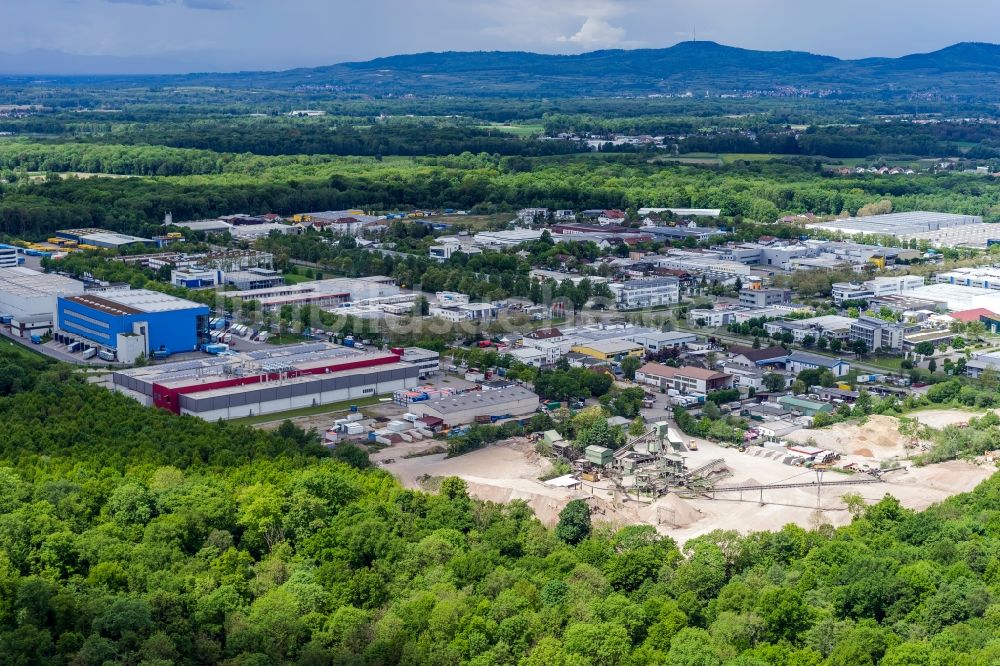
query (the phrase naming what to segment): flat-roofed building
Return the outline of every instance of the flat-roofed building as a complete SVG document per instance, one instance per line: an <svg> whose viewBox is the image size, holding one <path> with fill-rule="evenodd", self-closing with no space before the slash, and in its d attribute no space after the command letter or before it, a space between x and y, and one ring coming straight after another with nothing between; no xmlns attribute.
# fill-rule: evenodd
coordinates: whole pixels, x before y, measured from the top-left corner
<svg viewBox="0 0 1000 666"><path fill-rule="evenodd" d="M195 350L207 331L209 310L208 306L159 292L142 289L104 291L99 294L89 293L57 297L56 328L67 333L89 340L117 354L117 360L128 363L134 362L139 356L149 356L154 352L173 353Z"/></svg>
<svg viewBox="0 0 1000 666"><path fill-rule="evenodd" d="M637 383L650 385L663 389L673 389L685 394L690 393L705 394L712 391L731 388L734 384L732 375L702 368L690 366L685 366L677 368L657 363L647 363L636 371L635 379Z"/></svg>
<svg viewBox="0 0 1000 666"><path fill-rule="evenodd" d="M212 421L273 413L392 393L414 383L420 373L417 366L400 362L399 354L387 352L368 352L322 343L305 343L296 345L226 356L162 364L116 372L112 376L114 389L147 405Z"/></svg>
<svg viewBox="0 0 1000 666"><path fill-rule="evenodd" d="M676 304L679 300L679 280L673 277L655 278L631 280L622 283L613 283L609 286L616 299L617 308L625 310L652 307L663 305Z"/></svg>
<svg viewBox="0 0 1000 666"><path fill-rule="evenodd" d="M870 316L862 316L852 324L850 331L850 340L862 340L866 345L868 350L873 351L885 349L892 351L900 350L907 327L895 322L890 322Z"/></svg>
<svg viewBox="0 0 1000 666"><path fill-rule="evenodd" d="M430 416L442 419L450 426L456 426L470 424L476 421L477 417L492 417L496 418L525 416L534 412L539 407L539 399L536 393L517 385L494 390L478 391L471 391L413 403L407 406L409 411L419 416Z"/></svg>
<svg viewBox="0 0 1000 666"><path fill-rule="evenodd" d="M57 274L44 273L23 267L0 268L0 315L9 315L11 319L11 331L22 337L33 334L42 334L52 330L55 320L57 296L84 294L84 284L77 280Z"/></svg>
<svg viewBox="0 0 1000 666"><path fill-rule="evenodd" d="M0 246L0 268L10 268L17 267L19 264L18 250L14 247L10 247Z"/></svg>
<svg viewBox="0 0 1000 666"><path fill-rule="evenodd" d="M62 230L55 232L55 237L76 242L80 245L89 245L97 248L114 250L136 244L155 245L154 240L95 228L83 228Z"/></svg>
<svg viewBox="0 0 1000 666"><path fill-rule="evenodd" d="M645 353L645 348L640 344L624 340L608 339L578 344L572 347L570 351L588 356L601 361L611 361L629 356L642 357Z"/></svg>
<svg viewBox="0 0 1000 666"><path fill-rule="evenodd" d="M924 211L916 211L869 216L844 218L812 225L809 228L835 232L850 236L855 235L879 235L896 237L918 233L982 223L982 218L977 216Z"/></svg>

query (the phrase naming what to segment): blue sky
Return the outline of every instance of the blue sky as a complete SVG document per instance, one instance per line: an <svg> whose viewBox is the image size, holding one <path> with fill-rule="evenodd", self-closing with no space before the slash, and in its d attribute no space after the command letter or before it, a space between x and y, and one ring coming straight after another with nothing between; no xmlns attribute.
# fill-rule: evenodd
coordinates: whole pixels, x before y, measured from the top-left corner
<svg viewBox="0 0 1000 666"><path fill-rule="evenodd" d="M399 53L451 50L526 50L551 53L574 53L602 48L664 47L689 38L696 28L699 37L746 48L804 50L843 57L892 56L933 50L960 41L1000 41L1000 4L986 0L938 2L925 0L671 0L49 0L7 0L0 21L0 53L20 53L44 50L82 55L125 58L105 66L130 71L166 71L272 69L319 65ZM36 69L65 66L65 62L36 52Z"/></svg>

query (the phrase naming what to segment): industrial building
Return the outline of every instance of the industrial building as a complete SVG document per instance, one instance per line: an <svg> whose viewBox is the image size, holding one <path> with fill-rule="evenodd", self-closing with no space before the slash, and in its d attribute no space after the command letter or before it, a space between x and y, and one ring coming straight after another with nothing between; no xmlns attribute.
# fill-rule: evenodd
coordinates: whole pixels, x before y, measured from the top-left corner
<svg viewBox="0 0 1000 666"><path fill-rule="evenodd" d="M900 240L910 240L925 241L931 246L937 248L961 248L984 249L995 243L1000 242L1000 225L993 223L980 223L903 235L899 236Z"/></svg>
<svg viewBox="0 0 1000 666"><path fill-rule="evenodd" d="M274 349L124 370L113 373L113 388L149 406L155 406L180 414L188 414L211 420L239 418L392 393L412 384L420 372L415 365L401 363L399 355L392 352L365 352L323 343L305 343Z"/></svg>
<svg viewBox="0 0 1000 666"><path fill-rule="evenodd" d="M55 232L57 238L75 242L80 246L87 245L98 248L114 250L136 244L155 245L155 241L148 239L95 228L83 228L79 229L68 229Z"/></svg>
<svg viewBox="0 0 1000 666"><path fill-rule="evenodd" d="M19 264L19 259L17 247L0 245L0 268L8 268L17 267Z"/></svg>
<svg viewBox="0 0 1000 666"><path fill-rule="evenodd" d="M0 315L11 316L11 332L23 337L33 334L43 334L52 330L55 320L56 298L65 295L84 294L84 283L64 276L39 272L23 267L13 267L0 269Z"/></svg>
<svg viewBox="0 0 1000 666"><path fill-rule="evenodd" d="M845 218L813 225L808 228L840 233L846 235L876 235L898 237L913 234L982 223L982 218L978 216L922 211L894 213L880 215Z"/></svg>
<svg viewBox="0 0 1000 666"><path fill-rule="evenodd" d="M965 286L957 284L940 283L923 286L905 291L904 296L935 302L938 310L947 311L960 311L984 308L996 312L1000 312L1000 292L993 289Z"/></svg>
<svg viewBox="0 0 1000 666"><path fill-rule="evenodd" d="M103 291L99 295L90 293L58 297L56 309L56 329L92 341L117 354L117 360L130 364L142 355L165 354L195 350L208 326L209 306L149 290L138 290Z"/></svg>
<svg viewBox="0 0 1000 666"><path fill-rule="evenodd" d="M673 389L685 394L690 393L705 394L712 391L731 388L733 384L733 376L707 369L692 366L676 367L668 366L657 363L647 363L637 370L635 374L635 382L645 384L663 389Z"/></svg>
<svg viewBox="0 0 1000 666"><path fill-rule="evenodd" d="M856 319L837 315L825 315L799 320L782 320L767 322L763 326L768 335L791 333L795 342L802 343L806 337L813 337L815 341L822 337L829 339L836 339L845 340L849 338L850 328Z"/></svg>
<svg viewBox="0 0 1000 666"><path fill-rule="evenodd" d="M923 286L925 278L915 275L901 275L875 278L859 283L833 283L831 294L835 304L839 305L846 301L863 300L879 297L902 294L903 292Z"/></svg>
<svg viewBox="0 0 1000 666"><path fill-rule="evenodd" d="M721 216L721 209L693 208L668 208L645 207L637 209L637 215L641 217L646 217L652 214L661 214L665 212L680 217L711 217L716 218Z"/></svg>
<svg viewBox="0 0 1000 666"><path fill-rule="evenodd" d="M799 351L795 351L788 355L786 362L786 368L790 373L797 374L805 370L828 369L832 372L834 376L839 377L846 375L850 370L850 363L844 359L825 356Z"/></svg>
<svg viewBox="0 0 1000 666"><path fill-rule="evenodd" d="M264 268L252 268L245 270L224 271L213 267L196 266L171 270L171 285L192 289L229 285L241 290L266 289L277 287L285 284L283 276L276 271Z"/></svg>
<svg viewBox="0 0 1000 666"><path fill-rule="evenodd" d="M697 336L690 333L675 331L664 332L656 331L647 332L643 328L643 332L630 334L623 338L641 345L647 350L652 353L657 353L663 350L682 348L697 341Z"/></svg>
<svg viewBox="0 0 1000 666"><path fill-rule="evenodd" d="M644 233L651 234L659 239L674 240L685 240L690 238L698 242L707 241L714 237L723 236L727 233L716 228L708 227L700 227L693 225L687 226L664 227L656 226L645 226L640 229Z"/></svg>
<svg viewBox="0 0 1000 666"><path fill-rule="evenodd" d="M994 266L979 266L975 267L961 267L946 272L938 273L935 277L935 282L943 284L953 284L987 289L1000 290L1000 267Z"/></svg>
<svg viewBox="0 0 1000 666"><path fill-rule="evenodd" d="M642 358L645 354L645 349L641 344L618 339L608 339L574 345L570 351L584 355L602 361L610 361L630 356Z"/></svg>
<svg viewBox="0 0 1000 666"><path fill-rule="evenodd" d="M541 238L543 234L543 230L521 229L490 232L481 232L474 235L473 240L474 244L481 247L493 247L497 248L512 247L528 242L532 242Z"/></svg>
<svg viewBox="0 0 1000 666"><path fill-rule="evenodd" d="M371 276L351 279L339 278L303 282L295 285L288 285L259 289L251 289L227 294L228 297L245 301L259 300L264 311L276 310L286 305L297 306L312 306L324 308L336 308L351 302L400 294L400 289L396 286L393 278L382 276Z"/></svg>
<svg viewBox="0 0 1000 666"><path fill-rule="evenodd" d="M490 303L465 303L452 306L431 306L428 311L429 316L439 318L454 323L466 321L487 321L495 319L499 311L498 307Z"/></svg>
<svg viewBox="0 0 1000 666"><path fill-rule="evenodd" d="M734 279L740 276L752 275L755 271L748 265L735 261L730 261L723 259L720 253L691 251L671 249L667 254L656 258L656 265L660 268L683 271L721 280Z"/></svg>
<svg viewBox="0 0 1000 666"><path fill-rule="evenodd" d="M410 412L419 416L430 416L443 419L450 426L466 425L475 422L478 417L521 417L532 413L539 407L539 399L537 395L524 387L515 385L495 390L473 391L412 403L408 407Z"/></svg>
<svg viewBox="0 0 1000 666"><path fill-rule="evenodd" d="M673 304L679 302L679 280L674 277L662 277L627 281L623 283L615 283L608 285L616 299L617 308L625 310Z"/></svg>
<svg viewBox="0 0 1000 666"><path fill-rule="evenodd" d="M190 229L188 230L209 234L219 234L228 232L232 230L234 225L219 219L208 219L206 220L198 220L183 222L171 222L170 225Z"/></svg>

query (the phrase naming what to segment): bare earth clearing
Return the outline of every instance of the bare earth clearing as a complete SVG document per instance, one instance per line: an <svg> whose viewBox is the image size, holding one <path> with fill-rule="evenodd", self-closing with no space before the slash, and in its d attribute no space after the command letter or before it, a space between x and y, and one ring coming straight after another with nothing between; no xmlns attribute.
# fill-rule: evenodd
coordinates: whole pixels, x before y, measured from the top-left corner
<svg viewBox="0 0 1000 666"><path fill-rule="evenodd" d="M852 519L841 497L848 493L858 493L870 504L891 493L907 508L921 510L956 493L969 491L992 474L996 468L955 461L924 467L912 467L904 459L906 438L899 435L897 418L874 416L863 425L841 424L822 430L802 430L788 438L803 442L812 437L819 446L844 453L843 463L852 461L876 466L879 460L900 459L906 468L886 474L880 482L865 485L824 487L818 505L816 488L787 489L737 492L683 499L672 493L650 504L620 497L605 480L574 490L550 487L537 480L551 467L525 440L499 444L448 460L441 454L406 459L401 456L426 449L431 443L416 443L405 447L390 447L371 456L379 464L390 458L393 462L382 465L408 487L418 488L422 477L458 476L465 479L473 496L501 503L516 499L525 500L545 524L554 525L563 506L572 499L585 499L592 507L596 520L621 525L640 523L651 524L681 543L714 530L758 531L777 530L790 522L811 529L821 522L841 526ZM782 464L771 452L755 447L744 453L699 440L699 450L683 454L690 468L722 457L733 474L716 484L727 486L815 482L816 474L810 469ZM863 474L851 475L827 472L824 482L871 478ZM954 411L956 421L967 420L971 413ZM935 410L942 413L931 418L945 419L944 410Z"/></svg>

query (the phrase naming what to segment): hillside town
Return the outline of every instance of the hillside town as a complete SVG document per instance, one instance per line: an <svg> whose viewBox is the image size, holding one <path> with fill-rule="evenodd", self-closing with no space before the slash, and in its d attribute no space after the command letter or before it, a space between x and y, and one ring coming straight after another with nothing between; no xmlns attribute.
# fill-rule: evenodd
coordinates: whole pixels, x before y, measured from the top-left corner
<svg viewBox="0 0 1000 666"><path fill-rule="evenodd" d="M0 318L6 335L61 360L106 369L105 384L147 406L210 420L250 421L267 428L288 416L320 431L326 446L363 445L392 470L406 456L468 455L490 442L532 441L551 463L540 488L606 493L612 504L660 500L673 488L695 505L726 491L794 492L757 474L753 483L732 486L748 457L702 459L709 446L765 457L775 468L838 469L849 476L836 484L881 483L884 471L908 456L909 441L890 459L854 455L849 446L814 446L815 434L855 414L890 413L925 400L951 376L1000 384L1000 266L990 263L991 227L978 217L927 212L777 221L796 231L783 237L737 238L718 209L557 210L521 209L507 225L469 229L465 210L373 214L355 210L280 215L228 215L217 219L175 222L168 213L162 234L147 239L93 228L59 230L47 242L9 243L0 248ZM337 276L335 271L275 256L283 237L380 256L461 268L503 257L524 263L525 296L489 290L487 299L458 290L429 291L387 275ZM73 269L75 260L103 252L120 269L150 276L141 287ZM973 256L972 265L955 265L947 256ZM416 230L420 243L395 241Z"/></svg>

